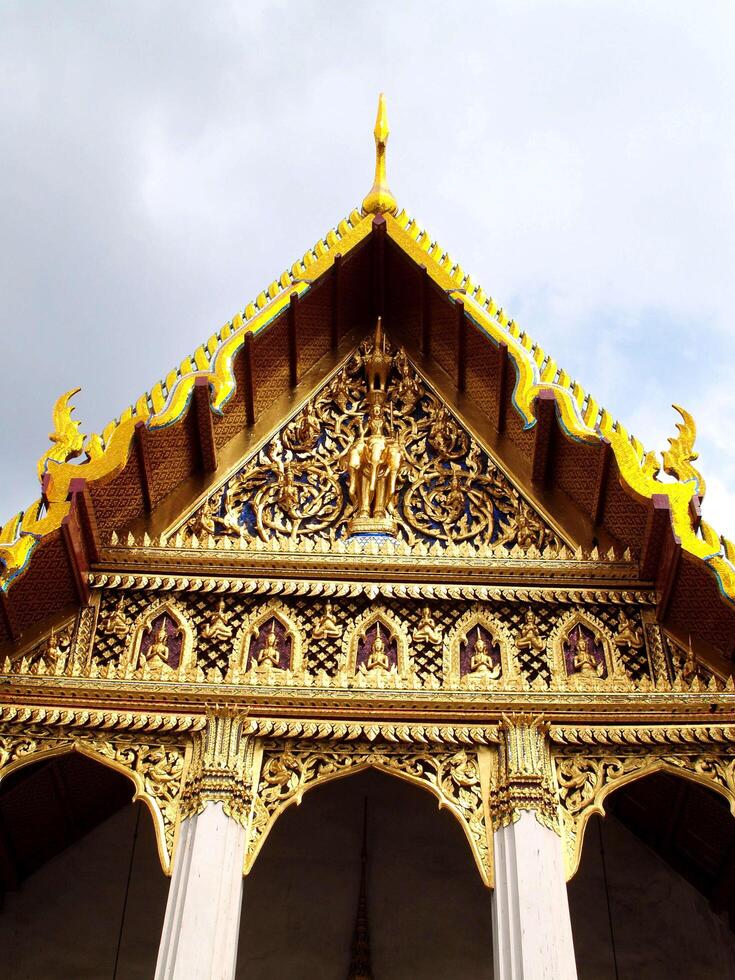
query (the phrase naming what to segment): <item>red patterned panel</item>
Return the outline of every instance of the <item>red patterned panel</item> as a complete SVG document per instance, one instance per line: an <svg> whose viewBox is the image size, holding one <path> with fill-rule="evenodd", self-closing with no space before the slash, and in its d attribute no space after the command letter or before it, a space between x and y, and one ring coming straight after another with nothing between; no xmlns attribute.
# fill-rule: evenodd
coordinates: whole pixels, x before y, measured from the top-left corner
<svg viewBox="0 0 735 980"><path fill-rule="evenodd" d="M561 429L555 434L554 450L550 461L551 468L550 481L568 494L569 497L589 515L593 507L598 473L600 454L600 444L589 445L574 442Z"/></svg>
<svg viewBox="0 0 735 980"><path fill-rule="evenodd" d="M386 243L385 260L385 325L390 336L397 342L419 347L421 340L421 279L425 274L411 261L405 255L392 240L388 239Z"/></svg>
<svg viewBox="0 0 735 980"><path fill-rule="evenodd" d="M505 432L512 442L531 459L534 441L534 434L533 429L524 429L524 422L512 402L512 393L515 382L515 373L512 367L509 373L509 383L507 387L505 417Z"/></svg>
<svg viewBox="0 0 735 980"><path fill-rule="evenodd" d="M497 411L499 381L497 369L497 359L496 350L491 343L472 323L468 323L466 341L466 391L468 395L487 417L494 419Z"/></svg>
<svg viewBox="0 0 735 980"><path fill-rule="evenodd" d="M103 485L99 483L92 483L89 488L94 505L95 514L100 531L107 531L124 526L144 512L144 505L139 464L133 441L125 468L117 477Z"/></svg>
<svg viewBox="0 0 735 980"><path fill-rule="evenodd" d="M601 524L616 538L625 545L629 546L633 555L637 556L640 548L646 523L646 507L636 502L622 487L617 463L612 459L610 467L602 512Z"/></svg>
<svg viewBox="0 0 735 980"><path fill-rule="evenodd" d="M14 625L20 630L25 630L46 616L57 610L74 605L78 602L73 573L60 529L51 533L38 544L28 571L15 582L9 594Z"/></svg>
<svg viewBox="0 0 735 980"><path fill-rule="evenodd" d="M431 354L433 359L447 373L454 383L456 383L457 371L457 327L458 319L456 306L440 292L432 282L429 289L429 312L431 328Z"/></svg>
<svg viewBox="0 0 735 980"><path fill-rule="evenodd" d="M244 394L245 379L244 374L244 355L241 349L234 359L233 367L236 386L235 391L225 406L221 416L215 415L214 420L215 441L218 448L222 447L239 432L246 425L246 416Z"/></svg>
<svg viewBox="0 0 735 980"><path fill-rule="evenodd" d="M333 281L331 272L323 276L320 281L298 304L297 319L298 369L300 377L331 349L331 340L333 297Z"/></svg>
<svg viewBox="0 0 735 980"><path fill-rule="evenodd" d="M729 656L735 645L735 607L721 596L715 576L702 561L682 552L680 567L675 587L668 607L665 624L681 636L694 635L719 649L724 656Z"/></svg>
<svg viewBox="0 0 735 980"><path fill-rule="evenodd" d="M255 413L256 419L290 388L290 377L288 355L287 313L283 312L273 323L258 334L253 341L253 374L255 394Z"/></svg>
<svg viewBox="0 0 735 980"><path fill-rule="evenodd" d="M368 237L347 255L342 262L341 270L339 324L340 322L340 336L357 327L363 333L375 326L375 318L371 284L370 237Z"/></svg>
<svg viewBox="0 0 735 980"><path fill-rule="evenodd" d="M185 479L198 469L199 462L198 439L195 429L194 413L190 409L184 419L166 428L151 431L146 442L146 449L149 457L155 493L154 506Z"/></svg>

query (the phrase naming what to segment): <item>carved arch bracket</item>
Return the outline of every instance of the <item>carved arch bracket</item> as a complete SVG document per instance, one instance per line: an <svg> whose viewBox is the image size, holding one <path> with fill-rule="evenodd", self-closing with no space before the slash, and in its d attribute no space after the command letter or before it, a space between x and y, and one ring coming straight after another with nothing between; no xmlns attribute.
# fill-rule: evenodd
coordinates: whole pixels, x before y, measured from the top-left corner
<svg viewBox="0 0 735 980"><path fill-rule="evenodd" d="M78 752L127 776L135 787L133 802L140 800L145 803L153 820L159 858L165 874L170 874L179 814L179 800L185 763L186 750L183 742L164 740L150 740L140 736L119 735L113 738L79 737L76 733L48 732L44 730L29 730L23 733L0 734L0 781L16 769L71 752Z"/></svg>
<svg viewBox="0 0 735 980"><path fill-rule="evenodd" d="M570 879L578 871L586 826L593 814L605 815L604 800L611 793L628 783L662 771L697 782L721 794L728 800L731 812L735 815L735 746L726 755L714 745L710 748L705 745L694 747L685 743L680 746L663 744L657 749L643 744L636 750L596 749L556 752L554 758L559 797L566 877Z"/></svg>
<svg viewBox="0 0 735 980"><path fill-rule="evenodd" d="M492 853L492 835L486 809L485 768L476 747L441 749L364 742L348 744L339 742L319 743L287 740L265 742L257 790L253 796L249 827L249 839L244 871L248 873L279 816L291 805L300 803L306 791L330 781L373 768L423 787L438 799L440 808L447 808L461 825L484 883L491 887L493 882ZM485 747L479 753L491 751Z"/></svg>

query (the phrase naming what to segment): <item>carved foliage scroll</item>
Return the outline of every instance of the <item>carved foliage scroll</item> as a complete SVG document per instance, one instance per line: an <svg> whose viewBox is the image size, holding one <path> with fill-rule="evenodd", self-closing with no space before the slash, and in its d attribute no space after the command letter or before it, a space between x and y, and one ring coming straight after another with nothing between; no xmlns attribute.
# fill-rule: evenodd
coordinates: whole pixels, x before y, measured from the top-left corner
<svg viewBox="0 0 735 980"><path fill-rule="evenodd" d="M566 874L570 879L579 867L585 826L593 814L605 814L603 803L607 795L630 781L661 771L667 771L701 783L721 793L729 800L731 808L735 814L735 751L723 754L714 747L708 749L706 745L697 746L697 751L691 751L692 747L662 744L658 749L642 745L637 749L618 751L611 745L608 750L557 752L555 758L556 779L558 787L564 842ZM665 729L656 740L666 742Z"/></svg>
<svg viewBox="0 0 735 980"><path fill-rule="evenodd" d="M17 768L49 757L76 751L113 768L129 777L135 786L135 799L145 802L153 819L159 855L164 872L170 873L178 817L179 799L184 768L185 747L182 741L151 740L144 736L117 735L108 739L92 736L81 737L74 733L40 727L30 727L22 731L0 734L0 779Z"/></svg>
<svg viewBox="0 0 735 980"><path fill-rule="evenodd" d="M372 767L427 788L439 799L440 805L449 809L462 825L484 882L489 885L492 880L491 854L476 750L463 748L446 750L414 748L384 744L331 742L327 744L288 741L265 743L257 791L254 795L245 871L249 871L276 819L291 804L300 802L306 790L325 782Z"/></svg>

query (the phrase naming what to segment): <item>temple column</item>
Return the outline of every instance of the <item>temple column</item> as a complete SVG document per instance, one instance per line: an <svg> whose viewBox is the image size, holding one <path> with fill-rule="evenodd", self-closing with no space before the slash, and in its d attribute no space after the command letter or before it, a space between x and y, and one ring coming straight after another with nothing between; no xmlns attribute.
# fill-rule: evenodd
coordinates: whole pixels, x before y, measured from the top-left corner
<svg viewBox="0 0 735 980"><path fill-rule="evenodd" d="M247 832L246 798L255 770L256 744L242 733L242 718L233 713L220 713L208 717L205 730L197 734L186 784L182 794L182 817L155 976L156 980L234 980L236 966Z"/></svg>
<svg viewBox="0 0 735 980"><path fill-rule="evenodd" d="M558 811L547 737L543 726L529 716L515 716L501 723L497 782L491 793L491 810L494 833L493 951L495 980L576 980L577 976L558 819Z"/></svg>

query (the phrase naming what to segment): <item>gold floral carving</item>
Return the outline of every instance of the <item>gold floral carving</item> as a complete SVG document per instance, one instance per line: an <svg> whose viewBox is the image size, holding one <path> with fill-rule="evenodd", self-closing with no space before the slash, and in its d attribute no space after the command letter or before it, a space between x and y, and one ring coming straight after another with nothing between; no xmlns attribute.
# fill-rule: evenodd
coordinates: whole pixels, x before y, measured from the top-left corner
<svg viewBox="0 0 735 980"><path fill-rule="evenodd" d="M307 790L326 782L371 768L389 773L429 790L459 821L464 831L483 880L488 886L492 881L491 853L476 750L463 747L446 751L430 750L385 744L331 742L326 744L286 741L282 743L265 742L258 787L254 797L245 870L249 873L266 838L278 818L289 805L299 803Z"/></svg>
<svg viewBox="0 0 735 980"><path fill-rule="evenodd" d="M497 829L517 821L523 811L532 812L540 823L558 833L560 832L556 792L548 738L548 726L540 717L524 714L515 714L503 717L499 730L499 748L495 778L490 794L490 810L493 827Z"/></svg>

